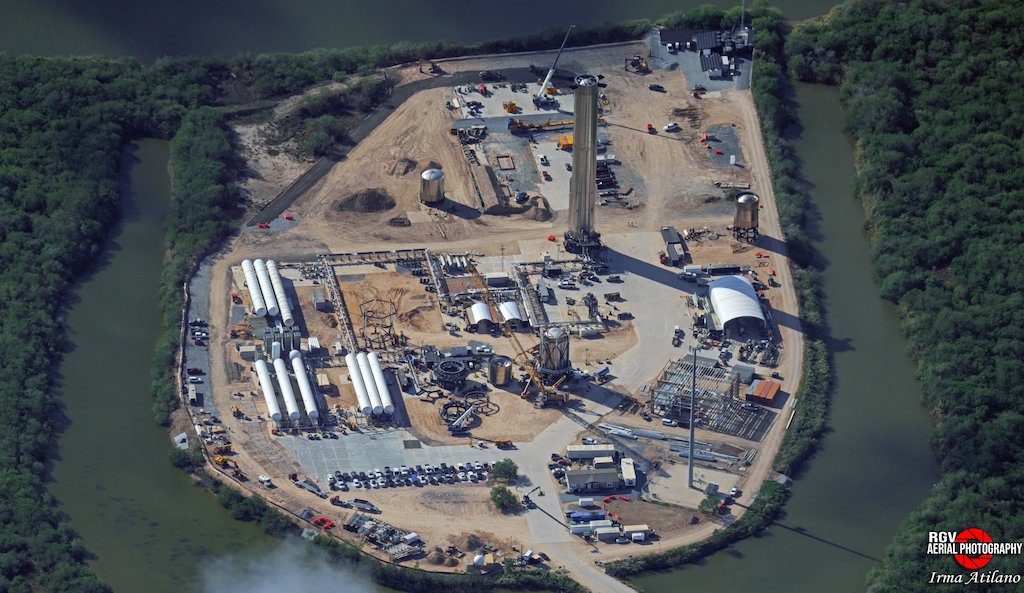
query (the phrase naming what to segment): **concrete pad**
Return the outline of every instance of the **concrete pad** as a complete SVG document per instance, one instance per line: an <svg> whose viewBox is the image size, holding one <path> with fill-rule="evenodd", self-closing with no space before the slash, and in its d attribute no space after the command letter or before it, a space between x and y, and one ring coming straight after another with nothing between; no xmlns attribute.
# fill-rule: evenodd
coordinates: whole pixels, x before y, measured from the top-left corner
<svg viewBox="0 0 1024 593"><path fill-rule="evenodd" d="M469 101L477 101L483 104L481 115L485 117L516 117L526 115L540 115L573 114L574 95L554 95L557 103L549 108L541 109L534 106L532 99L539 89L539 85L533 84L526 85L529 92L515 92L510 89L507 83L485 83L485 87L489 93L486 97L478 92L479 84L453 88L453 96L457 98L464 117L471 117L465 103ZM519 109L516 114L509 114L504 109L504 102L510 100L515 101Z"/></svg>
<svg viewBox="0 0 1024 593"><path fill-rule="evenodd" d="M664 463L657 472L647 474L650 495L657 500L690 508L696 509L705 497L704 489L710 481L719 484L719 491L725 494L739 483L740 477L728 472L697 466L694 472L695 486L700 489L690 489L687 484L688 480L688 466L686 457L680 457L676 463Z"/></svg>

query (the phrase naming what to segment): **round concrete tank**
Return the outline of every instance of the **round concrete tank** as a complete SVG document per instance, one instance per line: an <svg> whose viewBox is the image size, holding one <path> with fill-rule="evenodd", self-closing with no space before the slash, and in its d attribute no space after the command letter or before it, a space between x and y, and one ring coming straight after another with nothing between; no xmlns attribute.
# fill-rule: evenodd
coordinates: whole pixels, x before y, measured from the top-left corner
<svg viewBox="0 0 1024 593"><path fill-rule="evenodd" d="M421 175L420 200L426 204L434 204L444 200L444 173L438 169L426 169Z"/></svg>
<svg viewBox="0 0 1024 593"><path fill-rule="evenodd" d="M243 272L252 303L252 313L260 318L267 314L267 308L255 270L253 262L247 259L242 261L242 266Z"/></svg>
<svg viewBox="0 0 1024 593"><path fill-rule="evenodd" d="M463 386L469 373L469 369L467 364L460 360L443 360L436 365L434 369L434 373L439 386L450 391L456 391Z"/></svg>
<svg viewBox="0 0 1024 593"><path fill-rule="evenodd" d="M759 201L759 197L752 193L745 193L738 196L736 202L736 209L734 221L734 227L738 229L758 229Z"/></svg>
<svg viewBox="0 0 1024 593"><path fill-rule="evenodd" d="M489 360L488 373L488 378L490 383L497 387L502 387L506 386L510 383L512 372L512 360L504 356L494 356Z"/></svg>
<svg viewBox="0 0 1024 593"><path fill-rule="evenodd" d="M569 334L559 327L552 327L542 332L540 348L538 355L538 370L547 377L559 377L571 371L571 361L569 357Z"/></svg>

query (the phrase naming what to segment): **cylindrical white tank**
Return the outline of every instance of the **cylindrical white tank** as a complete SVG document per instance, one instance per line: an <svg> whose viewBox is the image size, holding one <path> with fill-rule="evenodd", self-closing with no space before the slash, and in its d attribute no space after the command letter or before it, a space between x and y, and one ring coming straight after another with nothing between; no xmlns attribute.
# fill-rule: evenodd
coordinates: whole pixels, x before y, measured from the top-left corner
<svg viewBox="0 0 1024 593"><path fill-rule="evenodd" d="M276 262L272 260L267 260L266 265L281 317L284 325L289 327L294 325L294 317L285 292L283 283Z"/></svg>
<svg viewBox="0 0 1024 593"><path fill-rule="evenodd" d="M372 414L372 407L366 386L363 381L360 369L357 362L355 354L350 353L345 356L346 365L348 368L350 377L355 390L359 409L362 414L367 415Z"/></svg>
<svg viewBox="0 0 1024 593"><path fill-rule="evenodd" d="M267 315L267 308L262 293L252 260L243 260L242 267L252 303L252 310L255 315L261 317Z"/></svg>
<svg viewBox="0 0 1024 593"><path fill-rule="evenodd" d="M300 416L300 414L291 382L289 378L287 366L281 357L274 360L274 367L280 389L289 418L296 421Z"/></svg>
<svg viewBox="0 0 1024 593"><path fill-rule="evenodd" d="M254 263L255 270L267 309L267 313L272 316L277 316L280 312L270 279L268 270L265 262L261 259L257 259Z"/></svg>
<svg viewBox="0 0 1024 593"><path fill-rule="evenodd" d="M366 352L359 352L356 356L357 363L361 373L363 382L367 391L369 397L373 415L380 415L383 411L383 406L370 365Z"/></svg>
<svg viewBox="0 0 1024 593"><path fill-rule="evenodd" d="M282 417L280 407L277 401L273 385L266 362L261 359L256 361L255 365L258 379L261 387L270 418L275 422L279 422Z"/></svg>
<svg viewBox="0 0 1024 593"><path fill-rule="evenodd" d="M375 352L368 353L368 359L382 404L383 413L391 415L394 411L394 407L389 388L382 370L378 357Z"/></svg>
<svg viewBox="0 0 1024 593"><path fill-rule="evenodd" d="M442 171L438 169L426 169L421 175L421 181L420 198L423 203L430 204L440 202L444 200L444 175Z"/></svg>
<svg viewBox="0 0 1024 593"><path fill-rule="evenodd" d="M314 393L304 366L301 354L298 350L292 350L289 354L293 371L296 377L304 407L310 420L316 420L319 414Z"/></svg>

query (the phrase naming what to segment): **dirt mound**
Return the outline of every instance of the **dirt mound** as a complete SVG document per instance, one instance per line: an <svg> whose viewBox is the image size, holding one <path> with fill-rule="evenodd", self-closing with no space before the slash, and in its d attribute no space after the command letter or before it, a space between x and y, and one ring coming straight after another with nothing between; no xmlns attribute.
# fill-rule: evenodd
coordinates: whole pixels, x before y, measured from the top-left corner
<svg viewBox="0 0 1024 593"><path fill-rule="evenodd" d="M407 227L411 226L411 222L408 217L408 216L403 214L399 216L392 218L388 220L388 225L396 227Z"/></svg>
<svg viewBox="0 0 1024 593"><path fill-rule="evenodd" d="M425 171L429 169L442 169L442 166L438 163L434 161L428 161L423 167L420 171Z"/></svg>
<svg viewBox="0 0 1024 593"><path fill-rule="evenodd" d="M418 163L416 160L406 158L402 158L395 162L391 170L391 175L396 176L403 176L415 170Z"/></svg>
<svg viewBox="0 0 1024 593"><path fill-rule="evenodd" d="M382 212L394 208L396 204L395 200L382 189L366 189L341 199L335 203L335 209L340 211L359 212Z"/></svg>
<svg viewBox="0 0 1024 593"><path fill-rule="evenodd" d="M434 565L438 565L442 564L445 560L445 556L439 548L435 548L434 550L429 553L426 557L427 562Z"/></svg>
<svg viewBox="0 0 1024 593"><path fill-rule="evenodd" d="M448 567L454 567L458 565L459 563L457 559L453 557L447 557L444 561L444 565Z"/></svg>
<svg viewBox="0 0 1024 593"><path fill-rule="evenodd" d="M522 214L524 217L530 220L541 222L546 222L551 220L553 216L546 199L540 196L538 196L532 199L532 206Z"/></svg>

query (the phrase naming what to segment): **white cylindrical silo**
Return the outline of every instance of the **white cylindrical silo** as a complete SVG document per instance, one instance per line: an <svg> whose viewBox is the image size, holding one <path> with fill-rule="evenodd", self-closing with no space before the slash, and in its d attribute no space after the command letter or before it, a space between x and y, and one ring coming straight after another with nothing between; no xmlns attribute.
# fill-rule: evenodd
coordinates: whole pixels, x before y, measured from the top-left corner
<svg viewBox="0 0 1024 593"><path fill-rule="evenodd" d="M378 357L375 352L368 353L368 359L381 401L383 414L391 414L395 411L389 388L382 370Z"/></svg>
<svg viewBox="0 0 1024 593"><path fill-rule="evenodd" d="M280 314L284 325L289 327L294 325L294 317L285 292L283 282L275 261L267 259L266 264L277 303Z"/></svg>
<svg viewBox="0 0 1024 593"><path fill-rule="evenodd" d="M274 360L274 367L280 389L289 418L296 421L300 416L300 414L291 382L289 378L287 366L281 357Z"/></svg>
<svg viewBox="0 0 1024 593"><path fill-rule="evenodd" d="M304 407L310 420L316 420L319 414L314 393L304 366L301 354L298 350L292 350L289 354L293 371L296 377Z"/></svg>
<svg viewBox="0 0 1024 593"><path fill-rule="evenodd" d="M262 293L267 309L267 313L272 316L276 316L280 313L266 264L261 258L254 261L254 266L259 283L259 287Z"/></svg>
<svg viewBox="0 0 1024 593"><path fill-rule="evenodd" d="M346 365L348 368L350 377L354 387L356 394L359 411L364 415L368 415L372 413L372 405L357 362L355 354L350 353L345 356Z"/></svg>
<svg viewBox="0 0 1024 593"><path fill-rule="evenodd" d="M282 417L280 407L277 401L273 385L266 362L261 359L256 361L255 365L258 379L261 387L270 418L275 422L279 422Z"/></svg>
<svg viewBox="0 0 1024 593"><path fill-rule="evenodd" d="M267 315L267 308L253 264L252 260L243 260L242 267L252 303L252 310L255 315L261 317Z"/></svg>
<svg viewBox="0 0 1024 593"><path fill-rule="evenodd" d="M363 382L369 397L373 415L380 415L383 411L383 406L370 365L366 352L359 352L356 356L357 363L361 374Z"/></svg>

